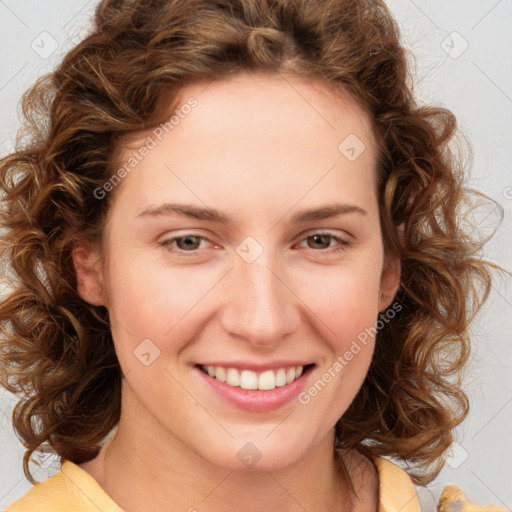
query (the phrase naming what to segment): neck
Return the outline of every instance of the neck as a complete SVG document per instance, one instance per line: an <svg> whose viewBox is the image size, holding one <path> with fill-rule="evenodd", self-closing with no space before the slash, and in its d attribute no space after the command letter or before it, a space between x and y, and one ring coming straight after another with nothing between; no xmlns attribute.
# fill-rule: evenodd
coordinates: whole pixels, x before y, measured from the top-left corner
<svg viewBox="0 0 512 512"><path fill-rule="evenodd" d="M127 404L123 402L120 421L114 436L104 445L97 458L80 465L122 509L132 512L146 512L149 508L155 512L174 510L192 512L232 512L241 510L252 512L279 510L279 512L343 512L376 511L378 506L378 475L371 461L356 451L334 450L334 428L309 449L303 452L291 463L266 470L258 469L258 465L246 470L235 470L224 465L225 460L208 460L153 418L136 399Z"/></svg>
<svg viewBox="0 0 512 512"><path fill-rule="evenodd" d="M132 512L147 511L149 502L153 511L181 510L190 512L209 511L234 511L259 512L263 510L278 510L282 512L302 512L306 510L337 512L348 512L353 510L353 496L348 478L340 468L339 460L333 449L333 436L328 436L304 457L286 468L270 471L232 471L213 464L187 449L175 439L166 438L166 442L155 442L155 437L149 436L143 428L137 429L132 422L128 427L122 419L115 435L103 448L95 460L81 465L82 469L90 473L121 508Z"/></svg>

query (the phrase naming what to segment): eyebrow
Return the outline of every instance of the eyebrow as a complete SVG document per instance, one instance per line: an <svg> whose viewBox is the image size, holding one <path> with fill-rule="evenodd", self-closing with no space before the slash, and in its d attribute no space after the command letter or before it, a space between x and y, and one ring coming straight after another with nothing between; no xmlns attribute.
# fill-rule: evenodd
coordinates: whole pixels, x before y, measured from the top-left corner
<svg viewBox="0 0 512 512"><path fill-rule="evenodd" d="M176 215L181 217L192 218L198 220L210 221L229 224L231 220L227 215L213 208L205 207L204 208L189 204L167 203L161 205L151 206L143 210L137 217L157 217L167 215ZM318 220L322 220L344 214L356 213L362 215L367 215L367 212L362 208L355 205L336 203L314 208L308 209L295 213L290 220L291 223L303 223Z"/></svg>

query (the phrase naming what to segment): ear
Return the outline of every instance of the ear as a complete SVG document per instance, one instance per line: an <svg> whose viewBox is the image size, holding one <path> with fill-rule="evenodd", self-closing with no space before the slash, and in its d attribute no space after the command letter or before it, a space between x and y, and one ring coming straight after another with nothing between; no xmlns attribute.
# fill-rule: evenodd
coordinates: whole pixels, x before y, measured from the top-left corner
<svg viewBox="0 0 512 512"><path fill-rule="evenodd" d="M93 243L80 243L76 245L73 251L73 260L77 281L77 290L81 297L87 302L95 306L106 305L104 289L104 280L99 249Z"/></svg>
<svg viewBox="0 0 512 512"><path fill-rule="evenodd" d="M401 263L399 258L395 256L386 256L381 276L379 307L379 311L383 311L390 306L397 292L400 285L401 271Z"/></svg>

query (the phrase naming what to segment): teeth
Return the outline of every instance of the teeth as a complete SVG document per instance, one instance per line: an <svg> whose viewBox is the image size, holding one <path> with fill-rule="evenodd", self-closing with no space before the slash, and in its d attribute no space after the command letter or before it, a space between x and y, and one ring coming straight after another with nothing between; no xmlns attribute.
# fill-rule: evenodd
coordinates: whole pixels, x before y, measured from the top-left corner
<svg viewBox="0 0 512 512"><path fill-rule="evenodd" d="M222 382L226 382L226 371L224 367L217 367L216 366L214 375L211 375Z"/></svg>
<svg viewBox="0 0 512 512"><path fill-rule="evenodd" d="M275 383L276 387L280 387L286 385L286 371L282 368L280 368L276 373L275 379Z"/></svg>
<svg viewBox="0 0 512 512"><path fill-rule="evenodd" d="M234 368L230 368L209 366L202 366L203 371L212 377L231 386L238 387L248 390L270 390L289 384L302 375L303 371L303 366L287 368L280 368L275 371L270 369L259 374L250 370L244 370L240 371Z"/></svg>
<svg viewBox="0 0 512 512"><path fill-rule="evenodd" d="M239 387L240 385L240 375L238 371L234 368L228 368L226 374L226 383L230 385L235 387ZM214 374L213 377L217 377Z"/></svg>
<svg viewBox="0 0 512 512"><path fill-rule="evenodd" d="M243 370L240 375L240 387L243 389L251 389L253 390L258 389L258 378L256 373L252 371L247 370Z"/></svg>
<svg viewBox="0 0 512 512"><path fill-rule="evenodd" d="M276 387L275 378L275 373L271 370L263 372L259 375L258 380L258 389L263 390L271 390Z"/></svg>

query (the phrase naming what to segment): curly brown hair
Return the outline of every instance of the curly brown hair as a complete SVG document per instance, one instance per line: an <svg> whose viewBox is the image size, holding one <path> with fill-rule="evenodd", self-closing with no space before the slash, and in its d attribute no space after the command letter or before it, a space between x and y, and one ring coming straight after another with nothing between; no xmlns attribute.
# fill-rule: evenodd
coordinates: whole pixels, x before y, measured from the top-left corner
<svg viewBox="0 0 512 512"><path fill-rule="evenodd" d="M468 325L491 287L489 266L480 256L481 245L460 222L461 210L472 204L464 185L463 166L450 147L457 126L453 114L444 108L417 106L410 87L406 53L400 43L398 27L385 4L380 0L105 0L96 8L94 31L69 52L56 71L40 79L22 98L25 126L15 152L0 160L0 182L5 192L1 208L3 273L11 287L0 307L0 383L21 397L13 412L14 428L25 445L24 472L33 483L28 464L33 451L47 441L62 458L78 464L95 458L107 433L119 422L122 374L114 349L107 308L90 305L79 296L71 254L77 241L100 238L113 194L99 201L94 191L104 186L116 167L116 153L124 137L162 122L161 101L169 101L185 84L215 80L243 71L261 70L321 79L349 95L370 114L378 144L378 165L381 224L386 253L398 256L401 262L401 285L396 297L403 309L379 331L373 360L361 390L335 427L337 445L350 449L365 445L378 455L396 456L409 464L414 482L426 485L443 467L443 454L452 443L452 430L466 417L469 405L459 377L470 352Z"/></svg>

